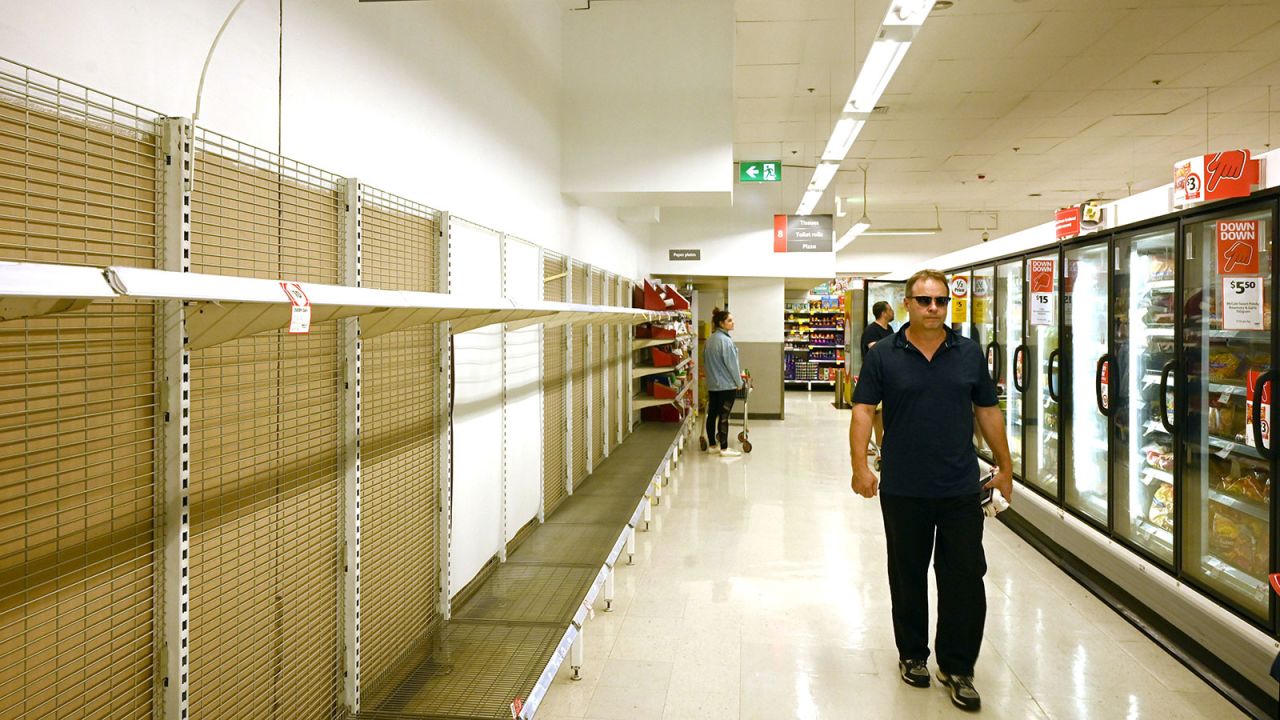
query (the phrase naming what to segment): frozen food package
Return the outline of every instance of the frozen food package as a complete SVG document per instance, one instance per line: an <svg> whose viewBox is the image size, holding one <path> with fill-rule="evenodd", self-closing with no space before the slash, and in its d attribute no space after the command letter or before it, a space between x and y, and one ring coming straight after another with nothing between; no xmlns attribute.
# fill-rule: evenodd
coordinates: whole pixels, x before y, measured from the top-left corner
<svg viewBox="0 0 1280 720"><path fill-rule="evenodd" d="M1208 510L1210 532L1209 551L1222 560L1255 577L1262 577L1267 571L1266 524L1236 510L1216 503L1209 503Z"/></svg>
<svg viewBox="0 0 1280 720"><path fill-rule="evenodd" d="M1174 491L1173 486L1162 482L1160 486L1154 493L1152 499L1148 515L1150 522L1160 528L1169 531L1173 530L1172 514L1174 507Z"/></svg>
<svg viewBox="0 0 1280 720"><path fill-rule="evenodd" d="M1213 351L1209 356L1209 379L1216 381L1224 381L1238 378L1240 369L1244 359L1241 355L1227 350Z"/></svg>

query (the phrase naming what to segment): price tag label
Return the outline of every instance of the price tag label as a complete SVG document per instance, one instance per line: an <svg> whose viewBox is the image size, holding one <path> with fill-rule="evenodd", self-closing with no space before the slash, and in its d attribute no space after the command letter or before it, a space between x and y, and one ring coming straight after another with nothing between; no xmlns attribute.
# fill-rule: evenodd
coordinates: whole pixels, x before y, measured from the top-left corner
<svg viewBox="0 0 1280 720"><path fill-rule="evenodd" d="M291 304L291 313L289 329L289 334L309 334L311 317L311 304L300 284L295 282L281 282L280 284Z"/></svg>
<svg viewBox="0 0 1280 720"><path fill-rule="evenodd" d="M1223 330L1264 330L1263 277L1252 277L1227 277L1222 279L1222 308Z"/></svg>

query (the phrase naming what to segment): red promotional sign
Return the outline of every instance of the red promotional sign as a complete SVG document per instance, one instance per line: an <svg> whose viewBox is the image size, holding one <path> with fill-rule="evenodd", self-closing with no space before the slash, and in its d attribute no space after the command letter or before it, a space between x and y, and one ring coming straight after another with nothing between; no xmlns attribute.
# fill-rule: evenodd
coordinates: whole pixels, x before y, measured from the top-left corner
<svg viewBox="0 0 1280 720"><path fill-rule="evenodd" d="M1217 267L1220 275L1239 275L1254 276L1259 275L1259 220L1222 220L1217 223Z"/></svg>
<svg viewBox="0 0 1280 720"><path fill-rule="evenodd" d="M1109 408L1110 406L1109 394L1110 376L1109 370L1111 362L1103 362L1101 368L1101 391L1100 393L1103 406Z"/></svg>
<svg viewBox="0 0 1280 720"><path fill-rule="evenodd" d="M1077 206L1060 209L1055 213L1055 234L1057 239L1061 240L1073 238L1079 235L1081 230L1081 209Z"/></svg>
<svg viewBox="0 0 1280 720"><path fill-rule="evenodd" d="M969 291L969 281L967 275L954 275L951 280L951 293L954 298L967 298Z"/></svg>
<svg viewBox="0 0 1280 720"><path fill-rule="evenodd" d="M1271 441L1270 410L1272 402L1271 395L1271 381L1262 384L1262 398L1256 398L1254 390L1262 373L1258 370L1251 370L1246 373L1247 382L1246 389L1246 442L1256 446L1253 427L1253 412L1259 412L1263 444L1269 446Z"/></svg>
<svg viewBox="0 0 1280 720"><path fill-rule="evenodd" d="M787 252L787 215L774 215L774 222L773 247L775 253L783 253Z"/></svg>
<svg viewBox="0 0 1280 720"><path fill-rule="evenodd" d="M1054 283L1055 261L1051 259L1036 259L1030 261L1030 291L1034 293L1054 293Z"/></svg>
<svg viewBox="0 0 1280 720"><path fill-rule="evenodd" d="M1188 159L1175 164L1174 191L1174 207L1184 207L1202 202L1247 196L1260 181L1261 170L1260 161L1251 158L1249 150L1238 149L1208 154Z"/></svg>

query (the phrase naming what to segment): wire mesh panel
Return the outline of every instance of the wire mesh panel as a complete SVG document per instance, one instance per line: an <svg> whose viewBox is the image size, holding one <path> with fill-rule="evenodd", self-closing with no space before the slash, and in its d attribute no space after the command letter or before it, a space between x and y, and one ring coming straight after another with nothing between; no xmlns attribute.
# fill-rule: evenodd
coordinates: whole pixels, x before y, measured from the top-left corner
<svg viewBox="0 0 1280 720"><path fill-rule="evenodd" d="M566 433L567 427L565 412L567 399L566 350L566 331L564 326L544 327L543 362L543 405L544 451L543 455L544 515L549 516L567 497ZM560 302L565 301L568 282L565 257L549 251L544 251L543 270L544 300Z"/></svg>
<svg viewBox="0 0 1280 720"><path fill-rule="evenodd" d="M608 401L609 393L606 368L607 326L602 324L593 324L589 327L593 337L590 368L592 380L591 400L592 410L591 436L593 469L601 464L605 457L605 438L608 424L607 417L612 404ZM605 293L604 289L605 275L601 270L592 269L590 280L591 291L590 295L592 305L605 305Z"/></svg>
<svg viewBox="0 0 1280 720"><path fill-rule="evenodd" d="M194 718L257 717L336 718L341 679L337 626L338 611L340 479L337 440L342 374L338 359L338 327L326 323L299 337L280 330L192 352L190 717ZM195 271L338 283L340 250L337 178L203 130L197 135L192 206L192 266Z"/></svg>
<svg viewBox="0 0 1280 720"><path fill-rule="evenodd" d="M590 436L587 426L588 408L587 394L588 364L589 360L587 338L590 326L582 325L573 329L571 347L572 385L572 432L573 436L571 466L573 482L575 486L582 482L590 472L588 465L588 444ZM588 299L588 274L586 266L573 260L571 266L572 300L576 303L585 303Z"/></svg>
<svg viewBox="0 0 1280 720"><path fill-rule="evenodd" d="M151 303L112 301L62 316L0 322L0 717L27 720L47 718L150 718L153 712L156 551L154 534L156 493L154 450L156 438L155 311ZM158 207L157 114L16 64L0 60L0 260L154 267Z"/></svg>
<svg viewBox="0 0 1280 720"><path fill-rule="evenodd" d="M192 225L192 272L297 280L337 284L342 254L338 241L338 176L203 129L196 130Z"/></svg>
<svg viewBox="0 0 1280 720"><path fill-rule="evenodd" d="M377 698L400 659L439 625L438 477L437 448L439 364L435 328L428 325L364 340L362 353L361 528L361 673L364 698ZM365 287L396 290L437 291L438 216L433 210L364 186L362 190L362 280Z"/></svg>

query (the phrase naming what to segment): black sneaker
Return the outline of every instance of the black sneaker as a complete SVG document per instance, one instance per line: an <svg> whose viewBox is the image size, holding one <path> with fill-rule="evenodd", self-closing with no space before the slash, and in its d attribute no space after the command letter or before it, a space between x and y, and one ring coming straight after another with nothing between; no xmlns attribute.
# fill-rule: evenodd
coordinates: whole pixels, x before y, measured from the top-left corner
<svg viewBox="0 0 1280 720"><path fill-rule="evenodd" d="M981 706L980 696L974 687L972 676L960 675L951 675L939 670L937 676L941 683L948 688L952 703L962 709L970 711L978 711Z"/></svg>
<svg viewBox="0 0 1280 720"><path fill-rule="evenodd" d="M899 666L901 677L904 682L912 687L923 688L929 687L931 681L926 661L915 659L899 661Z"/></svg>

